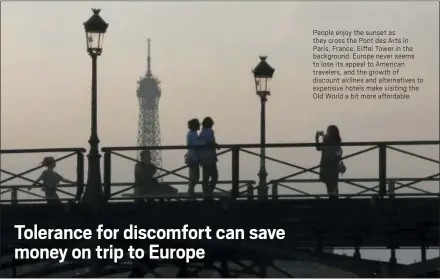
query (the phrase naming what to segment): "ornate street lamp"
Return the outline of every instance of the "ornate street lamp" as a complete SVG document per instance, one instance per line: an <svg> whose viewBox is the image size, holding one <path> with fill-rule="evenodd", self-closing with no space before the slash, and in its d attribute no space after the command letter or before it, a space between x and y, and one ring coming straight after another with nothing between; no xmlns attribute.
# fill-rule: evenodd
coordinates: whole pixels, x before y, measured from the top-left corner
<svg viewBox="0 0 440 279"><path fill-rule="evenodd" d="M265 109L267 98L270 94L270 83L274 73L275 69L270 66L266 61L267 56L260 56L260 61L258 65L253 69L253 74L255 79L256 93L260 98L261 104L260 131L260 142L261 146L260 151L260 169L258 174L259 178L258 195L259 198L263 198L267 193L266 189L267 189L266 181L267 177L267 173L265 163L265 146L266 142L265 135L265 130L266 122L265 124L266 113Z"/></svg>
<svg viewBox="0 0 440 279"><path fill-rule="evenodd" d="M88 158L88 173L87 184L83 198L84 201L95 205L100 203L103 198L100 167L99 140L97 128L97 58L102 52L102 48L104 36L107 29L108 25L99 15L100 9L92 9L93 14L84 24L86 34L87 50L92 59L92 87L91 94L92 92L91 113L91 133L89 141L90 147Z"/></svg>
<svg viewBox="0 0 440 279"><path fill-rule="evenodd" d="M104 37L109 24L104 21L99 14L101 10L99 9L92 9L93 15L84 23L84 27L86 32L87 52L92 56L98 56L102 53L102 49Z"/></svg>

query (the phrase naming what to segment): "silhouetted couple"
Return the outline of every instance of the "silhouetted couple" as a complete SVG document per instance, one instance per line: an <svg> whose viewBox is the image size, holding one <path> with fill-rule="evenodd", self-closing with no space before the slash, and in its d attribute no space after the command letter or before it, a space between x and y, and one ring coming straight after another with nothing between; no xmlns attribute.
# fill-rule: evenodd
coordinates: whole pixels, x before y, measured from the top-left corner
<svg viewBox="0 0 440 279"><path fill-rule="evenodd" d="M137 162L135 166L135 173L134 196L139 197L150 195L151 196L165 194L176 194L178 190L165 183L159 183L155 177L155 174L158 168L151 162L151 154L149 150L143 150L140 155L140 162Z"/></svg>
<svg viewBox="0 0 440 279"><path fill-rule="evenodd" d="M199 181L200 175L200 165L202 168L202 187L204 195L209 198L212 197L214 190L218 180L217 157L216 148L217 144L215 138L213 129L214 122L211 117L207 117L200 123L198 119L192 119L188 121L187 145L188 151L185 155L185 164L187 164L189 168L189 175L188 196L194 197L195 187ZM193 148L197 146L205 146L205 148ZM198 134L201 124L202 126L202 131Z"/></svg>
<svg viewBox="0 0 440 279"><path fill-rule="evenodd" d="M334 125L330 125L327 129L326 134L322 131L317 131L315 136L316 148L319 151L321 151L320 170L319 175L320 179L326 186L328 195L330 199L337 199L339 194L338 187L339 174L345 174L346 168L342 160L342 155L341 140L340 133L338 127ZM323 138L322 143L319 142L321 135Z"/></svg>

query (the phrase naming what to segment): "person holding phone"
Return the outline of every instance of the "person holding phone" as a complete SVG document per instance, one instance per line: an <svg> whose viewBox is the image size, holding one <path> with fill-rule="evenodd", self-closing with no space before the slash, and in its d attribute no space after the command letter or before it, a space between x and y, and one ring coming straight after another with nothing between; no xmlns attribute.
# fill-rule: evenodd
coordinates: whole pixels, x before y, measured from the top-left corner
<svg viewBox="0 0 440 279"><path fill-rule="evenodd" d="M344 173L346 170L346 168L342 161L342 149L340 145L342 141L340 135L339 128L335 125L329 125L325 134L323 131L317 131L315 137L316 149L321 152L320 168L319 175L320 179L326 186L328 195L330 199L338 199L339 192L338 187L339 173ZM319 141L322 136L322 142Z"/></svg>

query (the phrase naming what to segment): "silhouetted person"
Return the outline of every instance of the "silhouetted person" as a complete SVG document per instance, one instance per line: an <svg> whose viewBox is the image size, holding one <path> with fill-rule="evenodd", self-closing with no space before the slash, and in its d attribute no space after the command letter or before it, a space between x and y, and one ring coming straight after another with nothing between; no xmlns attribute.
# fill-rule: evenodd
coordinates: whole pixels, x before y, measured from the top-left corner
<svg viewBox="0 0 440 279"><path fill-rule="evenodd" d="M325 134L321 131L316 132L315 140L317 144L316 149L321 152L320 169L319 176L320 174L320 180L325 183L330 200L331 199L337 199L339 194L338 187L339 173L345 173L345 167L342 162L341 157L342 159L341 139L338 127L334 125L329 125ZM319 140L320 136L324 137L322 143L327 145L320 145Z"/></svg>
<svg viewBox="0 0 440 279"><path fill-rule="evenodd" d="M39 178L34 182L32 186L27 189L29 190L33 187L37 186L37 184L41 181L43 182L42 189L44 192L47 199L47 203L52 204L61 204L59 197L56 190L60 182L71 183L76 183L72 181L64 178L54 170L56 166L56 162L54 157L45 157L41 164L47 168L47 169L43 171Z"/></svg>
<svg viewBox="0 0 440 279"><path fill-rule="evenodd" d="M139 197L144 196L148 194L154 193L158 185L158 181L153 177L157 169L155 165L151 161L151 154L149 150L143 150L140 155L140 161L142 162L137 162L135 166L135 173L134 196Z"/></svg>
<svg viewBox="0 0 440 279"><path fill-rule="evenodd" d="M211 197L218 180L217 156L216 151L216 142L214 132L212 128L214 124L214 122L211 117L206 117L202 122L202 130L199 137L202 142L208 147L200 150L200 162L202 166L203 176L202 182L203 187L203 191L206 197Z"/></svg>
<svg viewBox="0 0 440 279"><path fill-rule="evenodd" d="M189 175L188 194L190 197L194 197L195 187L199 181L200 176L199 157L200 149L193 148L197 146L203 145L203 141L200 141L199 136L197 132L200 128L200 123L198 119L192 119L188 121L188 132L186 137L186 141L188 150L185 156L185 164L187 164L189 169Z"/></svg>

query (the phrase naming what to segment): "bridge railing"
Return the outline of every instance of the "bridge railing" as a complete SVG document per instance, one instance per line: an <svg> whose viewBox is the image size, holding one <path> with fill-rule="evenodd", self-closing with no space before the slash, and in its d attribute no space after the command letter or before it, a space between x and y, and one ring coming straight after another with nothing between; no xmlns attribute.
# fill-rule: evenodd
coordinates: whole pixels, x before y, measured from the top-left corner
<svg viewBox="0 0 440 279"><path fill-rule="evenodd" d="M128 193L134 189L134 182L126 183L114 183L112 180L112 173L114 170L112 167L112 157L118 157L134 163L141 162L136 158L134 158L121 153L121 151L128 151L151 150L157 149L164 150L186 150L187 146L163 146L161 147L106 147L102 148L104 155L103 186L104 195L110 200L137 199ZM168 169L158 167L159 174L154 177L171 186L182 190L179 194L168 197L170 198L184 199L189 198L185 188L189 184L190 178L186 175L182 175L180 172L188 168L188 165L183 165L181 166L170 170ZM218 186L239 185L236 187L248 189L251 193L256 182L255 180L239 180L238 172L231 180L224 180L220 179L217 183L217 187L215 188L216 196L230 196L230 191L222 189ZM216 155L219 157L232 151L231 149L227 148ZM169 178L173 176L183 179L183 181L170 181ZM122 189L113 191L113 186L127 186ZM195 198L203 198L203 195L197 195L196 193ZM200 185L200 180L196 182Z"/></svg>
<svg viewBox="0 0 440 279"><path fill-rule="evenodd" d="M439 160L401 149L401 146L434 146L439 147L439 141L404 141L399 142L370 142L348 143L342 144L342 146L362 146L367 148L342 157L345 163L347 159L378 149L378 159L377 163L378 169L378 176L370 178L343 178L339 179L339 184L349 184L353 189L357 188L361 190L351 194L340 194L339 197L344 198L348 198L369 197L373 196L381 198L386 195L391 198L402 197L431 197L440 196L440 190L438 187L439 175L438 171L430 175L419 177L403 177L389 176L387 171L389 163L387 156L390 150L415 158L421 159L421 161L429 162L436 165L436 170L439 170ZM319 179L295 179L293 178L305 173L312 173L319 176L319 165L307 168L302 166L293 164L273 158L266 157L266 160L289 166L298 169L299 171L286 176L271 180L267 186L266 193L270 191L271 196L275 199L280 198L304 197L311 198L327 198L327 195L317 194L312 194L308 192L297 189L291 184L299 184L322 183ZM421 182L434 182L428 190L418 187ZM287 189L296 193L293 195L279 195L279 189ZM413 193L402 193L401 189L411 189ZM246 150L241 151L257 156L260 154ZM367 186L362 184L376 182L376 186Z"/></svg>
<svg viewBox="0 0 440 279"><path fill-rule="evenodd" d="M386 195L393 197L402 197L409 196L414 197L439 196L439 191L429 191L417 186L418 183L429 181L433 182L440 181L439 172L423 177L392 177L387 175L387 155L389 150L395 151L439 165L439 160L401 149L400 146L432 146L439 147L440 141L396 141L392 142L347 142L342 144L343 147L364 147L362 150L343 156L344 163L349 159L374 150L378 150L378 156L377 161L378 173L377 177L363 178L342 178L338 181L360 189L358 193L338 195L342 198L350 198L370 196L382 197ZM218 156L231 152L231 163L230 185L229 190L217 189L217 191L226 193L233 198L243 198L252 199L257 197L264 198L322 198L328 196L322 190L320 194L312 193L295 188L292 184L318 183L320 179L294 179L302 174L307 173L318 175L319 165L308 167L303 166L267 156L265 156L265 160L274 162L297 169L298 171L278 178L269 180L263 185L248 182L241 186L240 173L240 154L246 153L260 158L260 154L249 149L261 148L260 144L236 144L232 145L222 145L218 146L221 151ZM111 189L113 184L111 180L112 166L111 168L112 155L136 162L138 161L119 152L126 151L153 150L186 150L187 146L164 146L160 147L106 147L102 149L104 153L104 191L109 199L133 188L133 186L113 193ZM316 143L281 143L279 144L266 144L265 149L272 149L291 148L295 149L304 148L316 148ZM188 167L184 165L172 170L160 169L162 174L157 177L161 178L171 175L175 175L188 181L189 177L176 173ZM408 188L419 193L399 193L399 189ZM292 191L292 194L280 194L278 190L282 188ZM362 184L366 182L376 182L377 185L369 187ZM189 182L181 182L186 185ZM260 193L255 196L255 192Z"/></svg>
<svg viewBox="0 0 440 279"><path fill-rule="evenodd" d="M301 160L301 165L270 156L265 156L265 161L297 170L293 173L268 180L263 186L251 179L243 180L243 154L248 154L257 158L261 158L259 153L251 150L262 147L258 144L236 144L234 145L220 145L219 161L223 161L220 170L220 180L217 186L217 194L223 196L242 199L267 198L277 199L296 198L327 198L322 182L318 179L308 178L298 178L303 174L319 175L319 165L312 162L302 163L307 158L303 156L295 156ZM437 149L440 145L440 141L407 141L403 142L351 142L343 143L344 155L343 159L350 171L350 159L357 156L377 150L378 156L376 163L378 171L376 176L365 178L348 178L344 177L339 180L339 184L345 184L360 191L347 194L340 194L340 198L353 198L369 196L375 196L382 197L386 195L397 198L410 196L415 197L439 196L438 184L439 180L439 172L419 177L399 177L389 175L389 151L399 152L407 156L426 161L436 166L437 171L440 163L438 159L401 149L402 146L433 146ZM136 151L144 149L187 150L187 146L164 146L160 147L103 147L103 190L108 200L132 200L134 197L127 197L127 193L133 190L134 182L112 182L112 173L118 173L119 169L112 167L112 160L117 157L133 162L139 161L120 152L126 151ZM57 187L57 191L67 197L62 200L78 199L83 192L84 184L84 148L65 148L63 149L25 149L1 150L0 155L19 154L71 152L55 160L59 162L69 157L76 155L77 161L75 185L64 184ZM20 173L14 173L5 169L1 169L2 173L10 176L0 181L0 194L1 202L8 202L2 197L10 191L10 202L35 202L38 200L26 199L18 199L18 193L22 192L30 196L38 198L43 203L47 198L36 191L26 189L35 181L25 176L43 167L37 166ZM187 199L185 186L189 182L189 177L178 172L187 169L186 164L170 170L160 168L160 175L156 178L166 178L166 183L182 191L174 198ZM296 150L316 147L316 143L283 143L265 145L266 150L281 150L284 154L286 149ZM230 154L230 174L225 174L223 155ZM432 187L428 190L418 186L420 182L433 181L437 187ZM19 178L30 183L26 185L10 185L11 181ZM362 147L362 150L349 154L345 154L347 147ZM184 181L172 181L168 179L172 176L176 176ZM402 193L401 189L411 189L413 193ZM244 167L249 169L248 161L244 160ZM258 169L255 169L251 178L255 178ZM366 186L365 183L375 183L374 186ZM313 186L312 183L320 183L319 187ZM299 189L296 185L302 185L304 189ZM246 178L250 178L249 174L245 174ZM40 183L38 186L47 186ZM316 194L316 188L320 189Z"/></svg>
<svg viewBox="0 0 440 279"><path fill-rule="evenodd" d="M370 178L339 178L339 184L347 184L354 188L360 189L360 191L350 194L338 195L343 198L352 198L368 196L384 197L386 195L391 198L400 197L415 197L440 196L440 188L438 187L440 179L440 173L439 171L440 161L435 159L402 149L402 146L430 146L439 147L439 141L402 141L398 142L371 142L345 143L341 146L362 146L367 148L342 157L344 161L367 152L378 150L378 176ZM305 173L312 173L319 176L319 164L308 168L277 159L266 156L266 160L291 167L300 170L292 174L271 180L267 186L266 193L269 192L274 199L279 198L291 198L293 195L279 195L279 189L287 189L295 193L294 197L322 198L328 195L313 194L296 188L291 184L299 184L322 183L319 179L295 179L293 178ZM409 158L417 158L422 162L428 162L435 167L437 171L429 175L414 177L405 177L389 176L387 172L389 160L386 158L390 151L406 155L405 160ZM418 187L421 182L433 182L429 190ZM242 148L241 151L255 156L259 156L259 154ZM401 193L402 189L411 189L413 193ZM362 184L376 182L376 186L367 186ZM438 158L439 151L434 152ZM309 144L299 144L304 146Z"/></svg>
<svg viewBox="0 0 440 279"><path fill-rule="evenodd" d="M9 176L0 180L0 203L45 203L48 199L41 190L52 187L27 176L28 175L44 168L41 164L19 173L14 173L5 169L1 169L1 173ZM45 155L56 153L70 152L62 157L54 158L56 163L60 162L75 155L77 156L76 169L77 178L74 184L65 183L57 186L54 190L66 197L61 197L59 201L70 201L79 200L84 192L84 184L85 180L84 173L84 154L86 150L82 148L47 148L45 149L15 149L1 150L2 160L7 161L4 156L8 155L19 154L24 155L35 154L39 154L40 159ZM134 187L134 182L111 182L111 167L110 154L104 152L104 166L103 186L106 195L109 200L134 200L129 193ZM181 169L186 169L185 165L184 167L170 171L162 170L161 174L158 178L173 174L178 177L188 178L177 173ZM184 181L168 181L166 183L176 188L184 187L189 183ZM256 182L252 180L239 180L240 184L250 189ZM118 156L133 162L139 162L135 159L115 152L114 155ZM221 185L230 185L231 181L225 180L221 180L216 184ZM10 184L17 179L25 180L26 184ZM124 188L115 191L109 194L105 189ZM19 197L18 193L23 193L26 197ZM3 198L10 192L9 198ZM218 190L225 193L223 189ZM35 183L35 187L31 186Z"/></svg>
<svg viewBox="0 0 440 279"><path fill-rule="evenodd" d="M48 199L44 196L40 194L37 194L28 189L31 184L18 184L14 185L1 185L2 192L6 193L10 192L12 193L9 199L4 199L0 200L0 203L6 204L41 203L46 203ZM112 197L108 198L109 202L116 201L131 201L135 198L130 194L126 193L133 189L134 182L122 182L120 183L111 183L112 187L124 188L121 190L115 191ZM61 184L57 187L57 191L61 193L68 193L69 198L60 198L59 200L63 202L75 200L74 195L70 193L77 191L77 183L73 184ZM177 199L184 199L187 194L180 194L182 195L168 196L161 195L159 196L151 196L152 199L166 199L170 200ZM186 186L188 183L181 181L167 181L166 183L172 186L179 188L182 186ZM255 181L249 180L242 180L239 182L251 189L255 185ZM34 198L19 198L18 195L19 192L25 193ZM229 185L231 181L222 180L217 182L220 185ZM203 198L203 195L195 195L195 198ZM221 196L227 196L226 194Z"/></svg>
<svg viewBox="0 0 440 279"><path fill-rule="evenodd" d="M63 161L71 157L76 157L76 180L75 187L76 193L62 189L64 187L56 187L56 191L63 194L68 197L64 200L73 200L77 199L81 196L84 185L84 154L86 150L83 148L47 148L43 149L1 149L2 161L0 171L2 175L0 182L0 202L7 202L16 203L19 201L18 194L20 192L34 198L29 200L36 201L40 200L45 202L47 199L44 195L38 194L33 191L33 184L39 188L52 188L52 186L39 182L34 179L27 177L31 174L45 167L40 164L34 167L25 170L19 173L15 173L2 167L5 167L7 161L4 157L11 155L23 154L25 155L38 154L42 156L41 154L68 153L54 159L56 163ZM10 183L17 180L23 180L29 183L25 185L18 184L12 185ZM9 193L11 198L6 200L3 197ZM9 177L2 178L5 175Z"/></svg>

